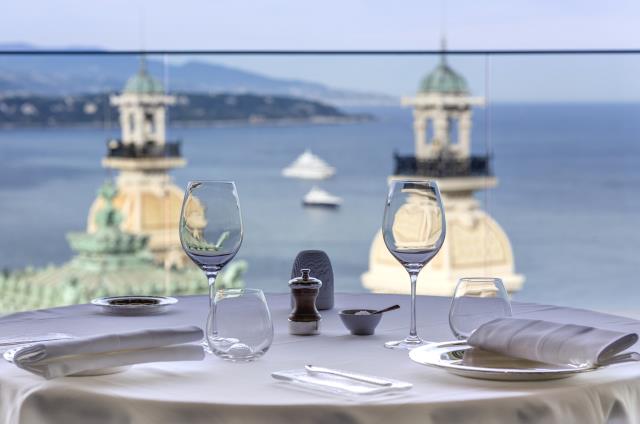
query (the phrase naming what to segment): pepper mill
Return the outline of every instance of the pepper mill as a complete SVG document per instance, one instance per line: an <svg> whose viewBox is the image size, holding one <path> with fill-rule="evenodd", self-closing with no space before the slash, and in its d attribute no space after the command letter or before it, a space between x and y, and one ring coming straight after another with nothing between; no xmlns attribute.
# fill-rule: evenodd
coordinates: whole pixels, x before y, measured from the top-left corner
<svg viewBox="0 0 640 424"><path fill-rule="evenodd" d="M293 264L290 279L300 275L302 269L308 268L314 277L320 280L322 283L316 302L317 309L321 311L324 310L332 309L334 305L334 277L331 262L327 253L321 250L303 250L298 253ZM293 308L293 298L291 304Z"/></svg>
<svg viewBox="0 0 640 424"><path fill-rule="evenodd" d="M321 317L316 307L316 301L322 282L315 278L309 276L310 270L305 268L301 270L302 275L289 281L289 286L291 290L294 302L294 306L292 311L288 318L289 324L289 333L295 335L314 335L319 333Z"/></svg>

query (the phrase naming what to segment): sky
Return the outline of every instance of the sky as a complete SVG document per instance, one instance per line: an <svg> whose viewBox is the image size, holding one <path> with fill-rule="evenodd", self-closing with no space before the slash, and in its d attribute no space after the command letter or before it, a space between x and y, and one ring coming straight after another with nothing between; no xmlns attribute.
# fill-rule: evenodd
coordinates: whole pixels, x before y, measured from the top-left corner
<svg viewBox="0 0 640 424"><path fill-rule="evenodd" d="M125 0L92 1L81 0L20 0L5 4L0 19L0 43L26 43L49 48L80 46L120 49L436 49L444 32L450 49L605 49L640 48L640 1L548 0L439 1L417 0L324 0L320 2L286 0L211 0L207 1ZM504 100L547 100L560 101L603 100L640 100L640 58L633 56L574 56L492 57L473 56L449 58L450 62L467 77L474 93ZM278 77L294 78L321 82L335 87L400 95L414 93L420 79L435 63L435 57L301 57L200 57L200 58Z"/></svg>

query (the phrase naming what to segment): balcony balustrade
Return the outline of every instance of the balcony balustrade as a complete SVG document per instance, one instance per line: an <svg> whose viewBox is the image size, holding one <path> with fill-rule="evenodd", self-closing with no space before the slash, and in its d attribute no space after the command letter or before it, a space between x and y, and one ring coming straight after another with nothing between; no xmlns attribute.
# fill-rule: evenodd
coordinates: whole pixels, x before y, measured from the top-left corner
<svg viewBox="0 0 640 424"><path fill-rule="evenodd" d="M440 178L447 177L469 177L492 176L492 171L490 165L490 159L489 155L473 155L468 158L461 158L444 156L433 159L419 159L412 155L401 155L394 153L394 175L401 175Z"/></svg>
<svg viewBox="0 0 640 424"><path fill-rule="evenodd" d="M108 158L181 158L181 141L166 142L162 146L154 142L149 142L142 146L139 146L132 143L124 143L119 140L110 140L107 144L108 149L107 154Z"/></svg>

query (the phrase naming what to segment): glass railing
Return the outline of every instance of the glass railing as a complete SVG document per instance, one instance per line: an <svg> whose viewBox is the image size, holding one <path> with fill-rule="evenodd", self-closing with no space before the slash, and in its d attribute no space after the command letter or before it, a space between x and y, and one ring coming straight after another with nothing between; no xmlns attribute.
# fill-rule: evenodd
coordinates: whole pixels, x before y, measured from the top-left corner
<svg viewBox="0 0 640 424"><path fill-rule="evenodd" d="M409 292L405 271L390 257L379 235L389 179L401 177L437 179L443 192L449 226L444 250L424 272L417 289L422 294L449 295L457 278L464 276L501 276L516 300L625 311L635 310L640 288L636 283L640 214L640 81L640 54L620 52L550 54L519 52L380 54L202 54L178 52L146 55L144 72L139 69L140 55L132 54L0 54L0 302L0 312L84 302L94 297L115 294L204 294L207 282L180 251L178 220L184 189L191 179L236 180L245 226L244 244L220 284L243 284L273 292L286 292L295 254L304 249L324 249L332 260L336 290L346 292L372 291ZM332 177L315 181L284 176L282 171L308 150L336 171ZM303 206L303 198L315 186L343 200L338 208ZM131 103L128 94L145 99Z"/></svg>

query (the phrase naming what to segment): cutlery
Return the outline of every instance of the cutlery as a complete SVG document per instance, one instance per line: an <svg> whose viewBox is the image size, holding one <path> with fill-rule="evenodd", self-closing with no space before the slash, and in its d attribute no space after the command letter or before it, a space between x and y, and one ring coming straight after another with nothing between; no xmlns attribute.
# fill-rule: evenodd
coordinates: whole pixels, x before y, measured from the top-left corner
<svg viewBox="0 0 640 424"><path fill-rule="evenodd" d="M305 370L310 373L328 374L350 379L379 386L388 387L392 385L392 382L385 380L373 377L338 370L310 365L305 365Z"/></svg>
<svg viewBox="0 0 640 424"><path fill-rule="evenodd" d="M400 305L396 305L398 304L391 306L383 309L372 312L371 314L380 314L386 312L387 312L401 308L400 307Z"/></svg>

